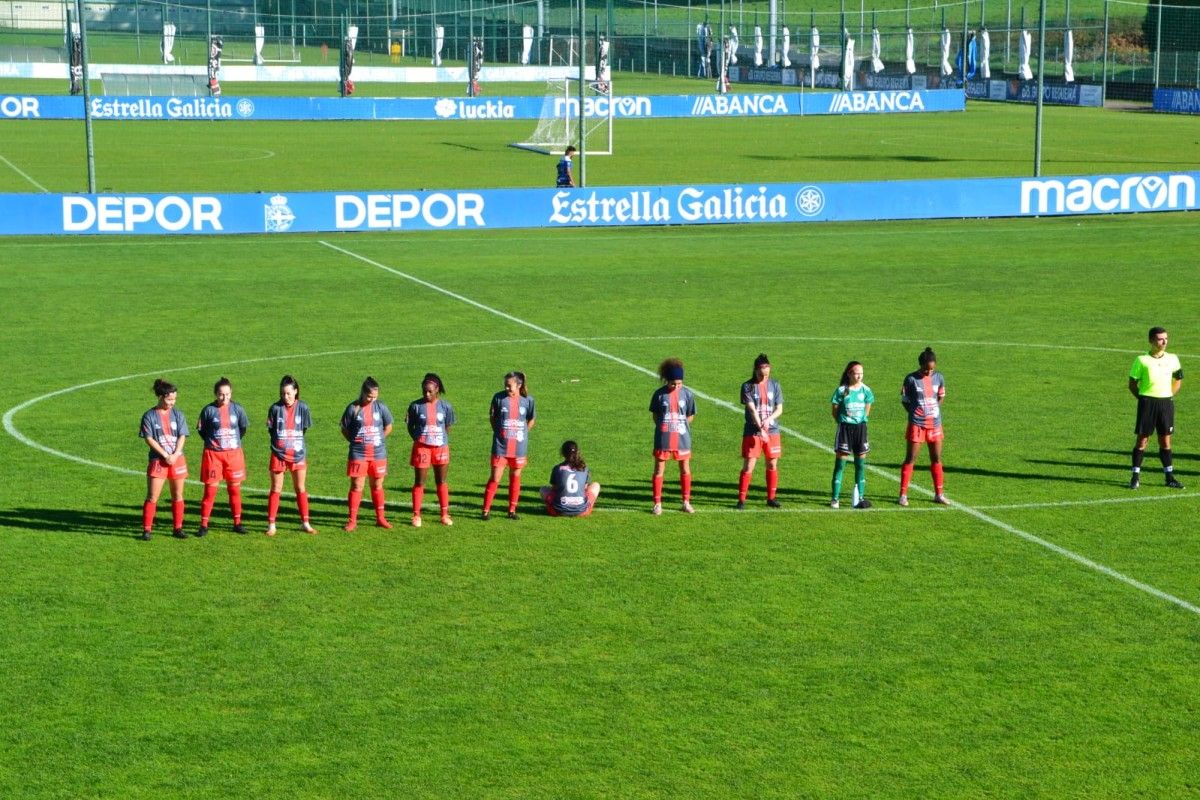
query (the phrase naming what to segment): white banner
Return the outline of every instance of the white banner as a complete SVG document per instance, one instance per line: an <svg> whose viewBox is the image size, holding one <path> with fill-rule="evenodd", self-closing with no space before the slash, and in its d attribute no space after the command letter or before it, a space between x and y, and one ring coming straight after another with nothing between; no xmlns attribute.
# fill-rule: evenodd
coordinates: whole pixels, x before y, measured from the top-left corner
<svg viewBox="0 0 1200 800"><path fill-rule="evenodd" d="M820 35L817 27L812 27L810 37L810 69L814 74L820 67L819 51L820 43Z"/></svg>
<svg viewBox="0 0 1200 800"><path fill-rule="evenodd" d="M432 64L435 67L440 67L442 63L441 53L444 45L445 32L443 26L435 26L434 49Z"/></svg>
<svg viewBox="0 0 1200 800"><path fill-rule="evenodd" d="M261 65L265 63L263 55L263 51L265 43L265 27L257 24L254 28L254 64Z"/></svg>
<svg viewBox="0 0 1200 800"><path fill-rule="evenodd" d="M854 85L854 75L855 57L854 53L855 43L854 39L847 37L845 40L845 48L843 62L843 89L846 91L853 91Z"/></svg>
<svg viewBox="0 0 1200 800"><path fill-rule="evenodd" d="M953 70L950 61L951 35L948 28L944 28L941 34L940 40L941 52L941 63L940 68L943 76L949 76L953 74Z"/></svg>
<svg viewBox="0 0 1200 800"><path fill-rule="evenodd" d="M1030 58L1031 44L1031 33L1027 30L1022 30L1020 34L1019 45L1019 73L1022 80L1032 80L1033 77L1029 62Z"/></svg>
<svg viewBox="0 0 1200 800"><path fill-rule="evenodd" d="M980 77L983 79L990 79L991 75L990 70L990 32L985 28L980 31L979 67Z"/></svg>
<svg viewBox="0 0 1200 800"><path fill-rule="evenodd" d="M1064 80L1069 83L1075 80L1073 67L1074 49L1073 31L1068 29L1064 34Z"/></svg>
<svg viewBox="0 0 1200 800"><path fill-rule="evenodd" d="M164 23L162 34L161 48L163 64L172 64L175 60L173 53L173 49L176 33L176 25L173 23Z"/></svg>
<svg viewBox="0 0 1200 800"><path fill-rule="evenodd" d="M763 63L762 55L764 43L761 26L755 26L754 31L754 66L761 67Z"/></svg>
<svg viewBox="0 0 1200 800"><path fill-rule="evenodd" d="M790 28L785 25L782 29L782 43L780 60L783 68L791 68L791 63L789 55L790 45Z"/></svg>
<svg viewBox="0 0 1200 800"><path fill-rule="evenodd" d="M910 76L916 72L914 56L915 47L914 42L914 35L913 30L909 28L906 34L905 57L905 67L906 71Z"/></svg>
<svg viewBox="0 0 1200 800"><path fill-rule="evenodd" d="M730 26L729 41L730 52L729 53L729 64L737 64L737 52L739 45L739 39L738 32L736 27Z"/></svg>
<svg viewBox="0 0 1200 800"><path fill-rule="evenodd" d="M349 25L347 28L347 37L350 42L351 50L356 51L356 46L359 29L358 25Z"/></svg>
<svg viewBox="0 0 1200 800"><path fill-rule="evenodd" d="M532 26L528 25L524 25L522 29L522 53L520 61L521 65L528 65L530 61L534 30Z"/></svg>
<svg viewBox="0 0 1200 800"><path fill-rule="evenodd" d="M872 32L872 47L871 56L872 72L877 73L884 71L884 65L881 59L881 37L878 28L874 28Z"/></svg>

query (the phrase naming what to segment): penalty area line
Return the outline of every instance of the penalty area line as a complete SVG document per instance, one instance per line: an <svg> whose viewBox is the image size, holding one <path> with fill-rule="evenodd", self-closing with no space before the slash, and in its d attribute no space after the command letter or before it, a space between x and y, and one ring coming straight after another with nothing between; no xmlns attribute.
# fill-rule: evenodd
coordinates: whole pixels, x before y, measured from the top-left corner
<svg viewBox="0 0 1200 800"><path fill-rule="evenodd" d="M605 360L619 364L649 377L657 377L654 371L616 355L605 352L576 339L564 335L382 263L368 257L319 239L319 244L329 249L492 315L539 333ZM1004 522L976 508L957 502L952 502L951 507L988 525L1052 552L1077 564L1183 609L1200 617L1200 607L1185 600L1045 539ZM781 426L781 430L790 436L819 450L832 454L832 448L793 429ZM710 403L737 413L742 413L742 408L718 397L690 387L696 396ZM882 468L869 466L873 473L898 483L899 476ZM928 496L932 494L930 490L913 484L910 488Z"/></svg>

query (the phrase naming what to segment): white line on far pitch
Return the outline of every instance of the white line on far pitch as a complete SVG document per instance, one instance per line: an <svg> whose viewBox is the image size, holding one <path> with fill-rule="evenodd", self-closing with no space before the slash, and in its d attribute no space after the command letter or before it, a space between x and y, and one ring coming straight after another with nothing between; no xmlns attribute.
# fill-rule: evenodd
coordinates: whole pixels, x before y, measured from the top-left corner
<svg viewBox="0 0 1200 800"><path fill-rule="evenodd" d="M48 189L18 167L8 159L0 154L0 160L6 164L14 171L34 186L42 193L49 193Z"/></svg>
<svg viewBox="0 0 1200 800"><path fill-rule="evenodd" d="M319 244L347 256L480 310L537 332L603 359L619 364L649 377L656 378L656 372L645 367L490 306L326 241L319 239ZM1080 565L1200 616L1200 607L1073 551L1008 524L974 507L953 501L952 507L982 522L1055 553ZM727 401L691 387L692 392L698 397L720 407L740 414L744 409ZM834 453L832 448L797 431L781 426L782 431L810 446L830 454ZM890 471L868 464L869 470L898 484L900 478ZM928 496L933 492L913 483L909 488Z"/></svg>

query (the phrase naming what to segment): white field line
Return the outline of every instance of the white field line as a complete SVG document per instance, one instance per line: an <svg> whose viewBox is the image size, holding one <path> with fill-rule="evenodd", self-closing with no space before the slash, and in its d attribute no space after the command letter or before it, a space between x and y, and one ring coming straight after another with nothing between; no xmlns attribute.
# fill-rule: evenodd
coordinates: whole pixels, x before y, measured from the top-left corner
<svg viewBox="0 0 1200 800"><path fill-rule="evenodd" d="M322 240L320 244L332 250L485 312L535 331L603 359L617 363L651 378L657 377L654 371L503 311L497 309L354 252ZM1092 570L1200 616L1200 607L1068 549L997 519L974 507L954 502L952 507L980 521L1039 546ZM741 414L743 409L723 399L690 387L695 395L717 406ZM815 448L830 454L834 452L832 448L797 431L781 426L783 432ZM887 470L869 464L869 469L877 475L898 483L900 477ZM932 494L929 489L913 484L909 488L928 496Z"/></svg>
<svg viewBox="0 0 1200 800"><path fill-rule="evenodd" d="M0 154L0 159L14 171L38 189L41 193L49 193L48 189L18 167L8 159Z"/></svg>

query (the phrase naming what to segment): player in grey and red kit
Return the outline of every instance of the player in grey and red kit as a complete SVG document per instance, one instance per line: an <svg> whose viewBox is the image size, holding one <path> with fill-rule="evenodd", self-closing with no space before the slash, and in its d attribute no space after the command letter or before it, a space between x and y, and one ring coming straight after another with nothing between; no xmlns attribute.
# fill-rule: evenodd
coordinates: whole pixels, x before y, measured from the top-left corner
<svg viewBox="0 0 1200 800"><path fill-rule="evenodd" d="M197 425L198 433L204 441L204 447L201 474L204 490L201 508L201 521L196 536L201 537L206 535L219 484L224 480L228 493L234 532L243 534L241 484L245 480L246 470L242 442L248 428L248 418L244 409L232 399L231 382L223 376L214 385L214 401L202 409Z"/></svg>
<svg viewBox="0 0 1200 800"><path fill-rule="evenodd" d="M654 450L655 467L652 482L654 503L652 509L654 515L660 515L665 466L666 460L676 460L679 464L682 510L687 513L695 513L690 501L691 489L691 437L690 426L696 412L696 406L693 393L683 385L684 367L679 359L671 358L663 361L659 368L659 375L665 385L656 390L650 401L649 410L655 423Z"/></svg>
<svg viewBox="0 0 1200 800"><path fill-rule="evenodd" d="M737 509L744 509L749 486L758 457L762 455L766 460L765 472L767 493L766 505L777 509L781 505L776 498L778 482L778 461L782 453L779 418L783 411L784 396L780 384L771 377L771 366L767 354L761 354L755 359L751 378L741 385L740 400L744 408L744 423L742 447L743 467L740 474Z"/></svg>
<svg viewBox="0 0 1200 800"><path fill-rule="evenodd" d="M485 520L490 519L490 509L505 467L509 468L508 519L517 519L517 509L521 483L521 473L527 461L528 435L535 423L535 401L528 394L524 372L512 371L504 376L504 390L495 394L492 399L489 411L489 416L493 430L491 474L485 489L481 518Z"/></svg>
<svg viewBox="0 0 1200 800"><path fill-rule="evenodd" d="M450 456L448 440L449 429L456 423L455 413L451 405L439 396L445 392L444 384L436 373L427 373L422 380L422 397L409 405L406 417L406 425L413 442L410 463L414 470L414 484L412 490L412 527L422 527L421 513L426 473L432 466L436 486L442 525L449 526L453 524L449 511L449 489L447 478Z"/></svg>
<svg viewBox="0 0 1200 800"><path fill-rule="evenodd" d="M356 530L358 513L366 480L370 480L372 502L375 510L377 527L388 529L392 527L385 517L384 479L387 473L386 437L391 433L394 420L391 412L379 398L379 383L369 375L363 382L357 400L348 405L342 416L340 427L343 437L350 443L346 475L351 479L348 500L348 520L343 529L348 532Z"/></svg>
<svg viewBox="0 0 1200 800"><path fill-rule="evenodd" d="M941 461L943 433L940 409L945 393L944 377L937 370L936 356L933 350L927 347L918 357L919 369L905 377L900 400L908 413L908 424L906 432L907 452L901 471L901 484L898 502L900 506L908 506L908 489L914 468L914 464L922 443L927 443L930 456L930 471L934 483L935 503L949 505L944 493L943 467Z"/></svg>
<svg viewBox="0 0 1200 800"><path fill-rule="evenodd" d="M189 472L183 450L189 431L183 413L176 409L177 387L162 379L154 381L154 391L158 399L156 406L146 411L142 416L139 433L149 446L149 458L147 470L147 492L143 507L143 527L142 540L150 540L158 501L164 484L169 481L172 506L173 536L183 539L187 537L183 530L184 514L184 484Z"/></svg>
<svg viewBox="0 0 1200 800"><path fill-rule="evenodd" d="M307 451L304 434L312 425L312 417L308 405L300 399L300 389L297 381L290 375L284 375L280 383L280 400L273 404L268 411L267 426L271 451L269 470L271 478L271 490L268 497L268 527L265 535L272 536L276 534L276 522L285 472L290 471L303 531L310 534L317 534L316 529L309 523L309 506L305 483L307 468Z"/></svg>

